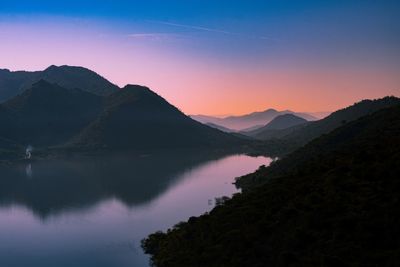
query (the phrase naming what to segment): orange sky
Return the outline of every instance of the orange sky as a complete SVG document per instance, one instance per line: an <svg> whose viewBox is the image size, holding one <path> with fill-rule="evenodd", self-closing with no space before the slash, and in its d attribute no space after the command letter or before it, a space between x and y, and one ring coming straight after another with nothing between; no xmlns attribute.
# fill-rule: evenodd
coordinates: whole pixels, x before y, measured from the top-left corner
<svg viewBox="0 0 400 267"><path fill-rule="evenodd" d="M12 70L42 70L51 65L66 65L83 66L93 70L122 87L128 83L146 85L158 93L187 114L201 114L214 115L243 114L273 108L280 110L288 109L301 112L334 111L366 98L379 98L389 95L400 96L400 68L395 43L385 39L373 40L383 47L378 49L372 44L363 48L342 46L337 52L336 47L326 47L324 42L315 47L308 47L309 40L292 44L289 40L262 43L246 36L240 38L236 35L224 35L207 32L162 33L132 34L133 30L119 30L118 25L106 26L98 22L94 26L88 21L54 18L50 17L42 20L0 22L0 33L2 37L0 44L0 68L8 68ZM230 47L240 41L238 47Z"/></svg>

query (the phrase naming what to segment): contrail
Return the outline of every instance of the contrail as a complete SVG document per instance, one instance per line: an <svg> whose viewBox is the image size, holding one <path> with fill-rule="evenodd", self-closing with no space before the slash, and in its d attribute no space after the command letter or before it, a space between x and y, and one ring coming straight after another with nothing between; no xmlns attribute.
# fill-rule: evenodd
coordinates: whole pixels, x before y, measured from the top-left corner
<svg viewBox="0 0 400 267"><path fill-rule="evenodd" d="M211 32L223 34L228 35L245 37L255 39L267 40L272 41L277 41L277 39L269 37L263 36L253 36L237 33L224 30L221 29L211 28L200 26L189 25L185 24L173 23L164 21L148 20L150 22L165 25L183 28Z"/></svg>
<svg viewBox="0 0 400 267"><path fill-rule="evenodd" d="M158 21L150 20L148 21L160 24L172 26L184 28L211 32L220 33L230 35L237 35L237 34L227 31L218 29L210 28L199 26L187 25L183 24L173 23L162 21Z"/></svg>

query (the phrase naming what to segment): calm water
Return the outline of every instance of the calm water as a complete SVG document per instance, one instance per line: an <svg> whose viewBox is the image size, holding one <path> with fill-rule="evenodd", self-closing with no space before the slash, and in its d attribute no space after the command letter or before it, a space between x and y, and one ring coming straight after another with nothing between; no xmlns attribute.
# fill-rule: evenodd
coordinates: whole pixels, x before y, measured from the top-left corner
<svg viewBox="0 0 400 267"><path fill-rule="evenodd" d="M147 257L140 248L140 240L150 233L159 230L165 230L178 222L203 213L213 208L215 197L229 195L237 191L232 184L233 178L253 171L263 164L267 165L271 162L269 158L237 155L220 158L203 155L169 155L117 156L76 161L58 161L23 164L16 167L0 168L0 266L9 267L44 266L59 267L70 266L74 267L101 266L121 267L130 266L149 266Z"/></svg>

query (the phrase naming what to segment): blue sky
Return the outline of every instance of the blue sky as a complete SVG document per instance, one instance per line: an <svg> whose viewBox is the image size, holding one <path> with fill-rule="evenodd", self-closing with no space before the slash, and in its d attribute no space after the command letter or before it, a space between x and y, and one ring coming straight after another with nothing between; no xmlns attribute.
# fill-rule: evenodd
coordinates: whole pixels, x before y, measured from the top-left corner
<svg viewBox="0 0 400 267"><path fill-rule="evenodd" d="M241 61L247 57L251 60L260 59L260 51L265 56L322 56L330 60L351 57L361 60L365 57L376 57L377 61L386 56L387 63L396 64L399 55L400 35L400 1L386 0L382 1L360 0L328 0L324 1L306 0L267 0L237 1L217 0L212 1L180 0L167 1L163 0L131 1L109 0L31 1L1 1L0 16L16 19L26 17L36 19L48 16L80 19L100 23L105 27L114 27L114 32L161 35L173 34L195 38L199 48L222 57L226 55L232 58L234 53ZM376 55L377 50L385 50L380 55ZM308 53L307 49L312 49L314 53ZM295 50L292 55L288 50Z"/></svg>
<svg viewBox="0 0 400 267"><path fill-rule="evenodd" d="M252 95L264 92L260 85L270 82L265 77L276 71L290 75L300 70L311 79L320 72L332 72L332 77L324 82L348 79L346 72L354 72L353 78L348 84L357 88L347 102L355 101L364 97L375 97L386 94L396 94L395 83L399 81L395 76L400 73L400 1L388 0L381 1L363 0L328 0L324 1L300 0L229 1L225 0L203 1L190 0L106 1L83 0L57 1L2 1L0 5L0 33L7 44L0 44L0 55L3 59L4 68L32 70L45 67L51 63L83 65L93 68L120 85L130 82L136 82L158 87L168 99L181 103L185 97L177 97L185 90L202 90L192 85L192 80L197 78L210 81L203 88L219 79L217 73L227 82L217 84L228 88L238 81L228 78L241 75L243 82L252 83L254 78L260 81L252 88L247 88ZM260 108L265 105L294 106L295 99L288 101L280 99L263 103L248 103L244 106L255 106ZM332 87L322 88L323 82L312 84L308 82L299 86L315 88L305 94L311 95L319 88L332 98ZM382 88L373 89L365 85L373 72L381 79ZM179 75L162 75L166 68L175 69L188 77L186 81L179 81ZM245 108L235 111L233 107L238 105L239 98L233 98L228 112L244 112ZM216 96L215 104L206 108L206 113L214 113L220 99ZM285 89L289 98L299 94L297 89ZM133 70L122 75L114 72L117 67ZM345 104L337 95L337 105L329 105L329 110ZM219 88L220 98L224 98L225 89ZM273 93L273 89L264 89L265 95ZM322 109L326 103L311 109ZM194 110L189 112L201 112L200 106ZM154 78L150 78L150 73L156 73ZM270 81L277 87L278 81Z"/></svg>

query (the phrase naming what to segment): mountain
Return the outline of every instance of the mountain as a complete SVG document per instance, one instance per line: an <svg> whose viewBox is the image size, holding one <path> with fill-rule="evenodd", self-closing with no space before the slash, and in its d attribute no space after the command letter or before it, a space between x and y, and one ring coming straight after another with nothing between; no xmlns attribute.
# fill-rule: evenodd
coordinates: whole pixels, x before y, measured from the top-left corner
<svg viewBox="0 0 400 267"><path fill-rule="evenodd" d="M77 89L67 89L55 84L42 80L35 83L21 94L6 102L0 105L0 123L2 126L0 130L0 136L24 145L45 146L59 144L65 142L74 136L88 124L96 118L102 109L103 98L87 92Z"/></svg>
<svg viewBox="0 0 400 267"><path fill-rule="evenodd" d="M275 118L270 122L264 126L255 130L247 132L251 136L264 131L273 130L280 130L302 124L309 122L308 121L292 114L283 114L285 115L280 115Z"/></svg>
<svg viewBox="0 0 400 267"><path fill-rule="evenodd" d="M252 137L263 140L280 139L285 142L295 144L291 150L299 147L314 139L335 129L345 124L345 123L353 121L361 117L372 113L383 108L389 107L400 103L400 99L393 97L385 97L385 98L373 100L364 100L344 109L339 110L333 113L324 119L294 126L286 129L261 131L261 129L246 134Z"/></svg>
<svg viewBox="0 0 400 267"><path fill-rule="evenodd" d="M389 107L400 104L400 99L395 97L384 97L386 98L371 100L364 100L346 108L334 112L330 115L324 119L309 123L304 126L297 129L280 138L287 141L296 142L300 146L305 144L315 138L328 133L337 128L347 123L355 120L361 117L375 112L381 109Z"/></svg>
<svg viewBox="0 0 400 267"><path fill-rule="evenodd" d="M25 71L17 71L13 72L6 69L0 69L0 103L10 99L28 89L35 83L41 80L45 80L51 83L55 83L62 87L69 89L74 89L78 88L91 93L104 96L116 92L119 88L91 70L82 67L64 66L51 66L42 71L29 72Z"/></svg>
<svg viewBox="0 0 400 267"><path fill-rule="evenodd" d="M287 114L293 114L299 117L303 118L307 120L316 120L316 118L308 114L304 113L298 113L288 110L282 111L278 111L274 109L268 109L261 112L256 112L240 116L231 116L223 118L219 118L210 116L198 115L192 115L191 117L196 120L203 123L211 123L219 125L230 129L237 130L237 131L252 127L259 125L265 125L271 121L275 118L280 115Z"/></svg>
<svg viewBox="0 0 400 267"><path fill-rule="evenodd" d="M236 131L233 130L228 128L212 123L204 123L208 126L219 130L225 132L229 133L234 132Z"/></svg>
<svg viewBox="0 0 400 267"><path fill-rule="evenodd" d="M10 140L23 147L31 145L37 148L55 146L59 149L71 148L76 149L104 148L113 149L135 149L192 148L222 148L226 149L239 148L247 143L246 139L234 136L204 125L191 119L158 95L146 87L134 85L129 85L108 96L100 96L78 89L68 89L41 79L22 93L0 105L0 141L2 155L10 150L5 148L11 145Z"/></svg>
<svg viewBox="0 0 400 267"><path fill-rule="evenodd" d="M284 114L274 118L271 122L264 126L251 131L242 132L242 134L258 139L265 140L279 137L291 133L295 129L299 129L305 126L308 122L308 121L292 114Z"/></svg>
<svg viewBox="0 0 400 267"><path fill-rule="evenodd" d="M99 117L83 130L81 134L74 139L71 145L77 147L84 147L126 149L152 149L175 148L191 148L228 147L234 145L244 144L244 140L207 126L193 120L184 114L161 97L146 87L135 85L128 85L119 91L111 95L105 99L105 106Z"/></svg>
<svg viewBox="0 0 400 267"><path fill-rule="evenodd" d="M399 200L400 184L400 105L380 110L343 125L334 131L313 141L294 153L276 162L269 167L262 167L255 173L249 175L259 182L248 190L225 201L210 212L199 217L192 217L186 222L179 223L165 233L157 232L141 242L146 253L150 254L154 265L159 267L202 266L347 266L397 266L400 262L398 257L400 234L398 227L400 220Z"/></svg>
<svg viewBox="0 0 400 267"><path fill-rule="evenodd" d="M266 130L276 130L288 128L294 126L305 123L308 121L304 119L299 117L292 114L285 114L279 116L275 118L261 129Z"/></svg>

